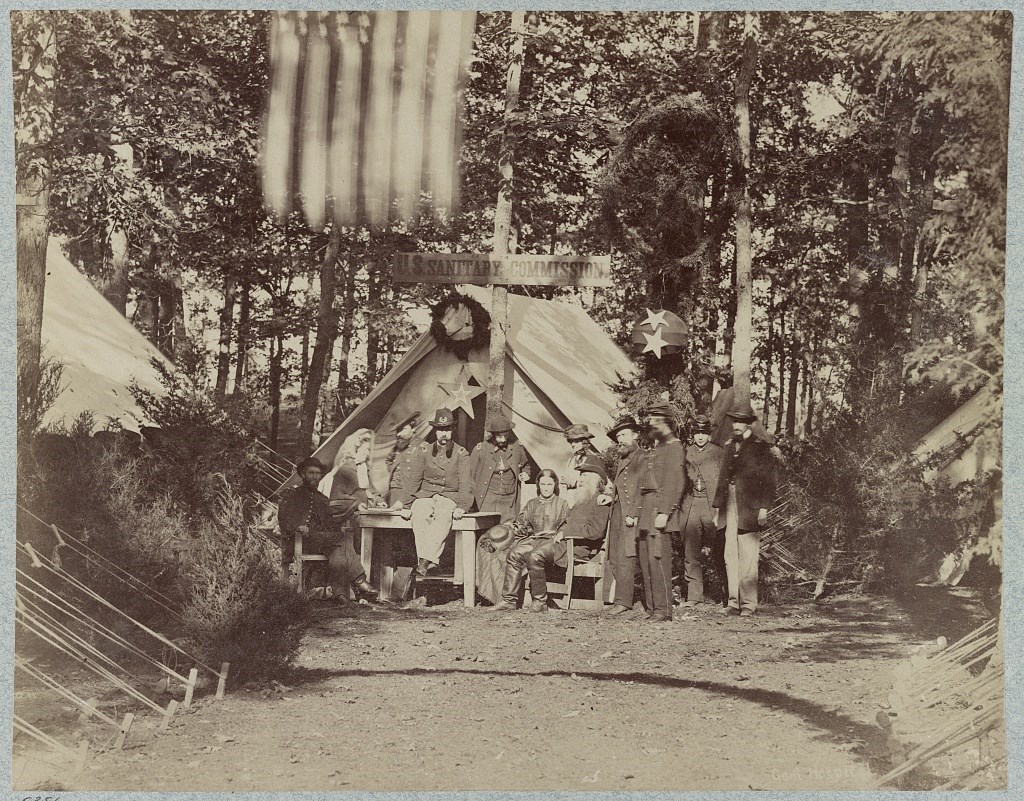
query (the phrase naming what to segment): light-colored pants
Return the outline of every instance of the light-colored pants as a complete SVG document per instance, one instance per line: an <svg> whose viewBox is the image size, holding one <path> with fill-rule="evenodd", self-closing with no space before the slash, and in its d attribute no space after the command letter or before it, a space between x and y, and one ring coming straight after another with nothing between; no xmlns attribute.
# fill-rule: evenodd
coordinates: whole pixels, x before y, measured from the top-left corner
<svg viewBox="0 0 1024 801"><path fill-rule="evenodd" d="M421 498L414 501L411 506L411 521L418 558L428 560L436 565L439 561L448 535L452 527L452 514L457 507L454 501L442 496L435 496L430 498Z"/></svg>
<svg viewBox="0 0 1024 801"><path fill-rule="evenodd" d="M735 487L730 484L728 496L725 538L725 561L728 580L729 606L736 609L745 609L754 612L758 605L757 587L758 583L759 549L761 534L760 530L750 531L741 531L738 527L738 508Z"/></svg>

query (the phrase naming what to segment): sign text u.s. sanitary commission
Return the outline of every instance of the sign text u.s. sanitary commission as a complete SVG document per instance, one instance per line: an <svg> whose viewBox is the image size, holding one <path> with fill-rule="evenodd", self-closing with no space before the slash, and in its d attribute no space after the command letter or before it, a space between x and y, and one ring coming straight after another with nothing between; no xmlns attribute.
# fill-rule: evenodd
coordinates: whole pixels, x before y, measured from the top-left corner
<svg viewBox="0 0 1024 801"><path fill-rule="evenodd" d="M488 254L404 253L395 255L393 279L398 282L460 284L478 284L612 287L610 256L563 256L516 254L497 256Z"/></svg>

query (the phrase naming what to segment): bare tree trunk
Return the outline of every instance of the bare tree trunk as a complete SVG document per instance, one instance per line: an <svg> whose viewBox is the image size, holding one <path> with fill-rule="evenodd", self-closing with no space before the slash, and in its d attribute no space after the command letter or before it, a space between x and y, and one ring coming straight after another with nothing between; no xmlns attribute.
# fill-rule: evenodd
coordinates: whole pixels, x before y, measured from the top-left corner
<svg viewBox="0 0 1024 801"><path fill-rule="evenodd" d="M922 187L919 220L915 246L915 269L911 315L911 340L919 344L924 338L924 323L930 256L926 249L927 242L923 232L923 224L931 214L934 201L936 167L933 155L926 168Z"/></svg>
<svg viewBox="0 0 1024 801"><path fill-rule="evenodd" d="M774 322L776 309L775 302L775 290L773 284L769 288L768 323L768 336L766 348L765 369L765 393L762 417L762 423L766 428L768 425L773 384L774 352L775 345Z"/></svg>
<svg viewBox="0 0 1024 801"><path fill-rule="evenodd" d="M741 155L740 185L741 195L736 214L736 318L732 353L735 397L739 401L749 400L752 341L752 221L750 179L752 146L750 112L750 89L757 63L759 16L753 12L745 12L743 54L735 89L735 108L739 147Z"/></svg>
<svg viewBox="0 0 1024 801"><path fill-rule="evenodd" d="M304 398L306 394L306 389L309 370L309 348L310 344L309 329L304 327L301 340L301 346L299 370L300 396Z"/></svg>
<svg viewBox="0 0 1024 801"><path fill-rule="evenodd" d="M786 310L783 304L779 309L780 335L776 341L777 347L779 380L775 431L776 435L781 432L784 418L784 403L786 392L786 367L787 363L786 338Z"/></svg>
<svg viewBox="0 0 1024 801"><path fill-rule="evenodd" d="M238 392L242 386L248 374L247 364L249 347L251 288L247 277L242 281L237 339L235 375L234 380L234 391Z"/></svg>
<svg viewBox="0 0 1024 801"><path fill-rule="evenodd" d="M321 388L330 364L337 332L337 315L334 306L337 284L337 264L340 245L340 228L332 226L320 272L320 297L316 337L302 404L302 414L298 440L300 450L313 446L313 433L319 404Z"/></svg>
<svg viewBox="0 0 1024 801"><path fill-rule="evenodd" d="M338 365L337 395L338 399L338 425L348 413L350 400L352 395L350 380L350 355L353 337L356 300L356 292L355 271L347 259L344 270L345 284L341 330L341 354Z"/></svg>
<svg viewBox="0 0 1024 801"><path fill-rule="evenodd" d="M273 449L278 449L280 429L280 422L282 387L283 339L279 334L273 336L269 342L270 355L268 362L268 373L269 397L271 408L269 439L269 446Z"/></svg>
<svg viewBox="0 0 1024 801"><path fill-rule="evenodd" d="M229 274L224 278L224 302L220 313L219 328L218 362L215 389L215 396L219 401L225 398L230 371L231 351L231 344L233 332L236 278Z"/></svg>
<svg viewBox="0 0 1024 801"><path fill-rule="evenodd" d="M162 282L160 290L159 340L158 347L168 359L175 361L180 354L180 350L184 344L184 313L182 291L177 281L173 279L169 279Z"/></svg>
<svg viewBox="0 0 1024 801"><path fill-rule="evenodd" d="M15 139L16 171L16 294L18 410L26 421L38 416L41 351L41 334L49 226L50 147L52 138L56 82L56 32L53 25L53 12L36 10L12 12L12 54L14 59Z"/></svg>
<svg viewBox="0 0 1024 801"><path fill-rule="evenodd" d="M730 269L730 294L726 309L726 325L724 335L724 356L725 366L731 370L733 366L733 347L735 339L735 334L737 314L737 263L736 252L734 248Z"/></svg>
<svg viewBox="0 0 1024 801"><path fill-rule="evenodd" d="M800 344L795 338L792 342L789 358L789 379L786 424L786 434L794 438L796 430L796 417L800 370L803 361L799 356Z"/></svg>

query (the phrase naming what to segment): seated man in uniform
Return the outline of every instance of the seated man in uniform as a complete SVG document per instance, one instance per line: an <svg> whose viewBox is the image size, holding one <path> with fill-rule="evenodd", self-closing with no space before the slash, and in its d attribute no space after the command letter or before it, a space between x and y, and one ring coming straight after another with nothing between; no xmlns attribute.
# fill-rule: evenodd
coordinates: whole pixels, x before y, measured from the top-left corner
<svg viewBox="0 0 1024 801"><path fill-rule="evenodd" d="M584 461L579 467L580 475L574 503L566 519L554 537L533 550L526 559L533 602L530 607L530 612L546 612L548 607L546 572L552 563L566 568L569 559L589 560L599 550L605 538L610 514L610 506L601 502L600 497L608 482L607 474L603 466L595 456ZM565 538L574 539L574 554L568 554Z"/></svg>
<svg viewBox="0 0 1024 801"><path fill-rule="evenodd" d="M387 495L387 502L397 509L401 508L400 498L405 476L414 455L414 450L411 446L415 435L415 430L419 422L419 413L417 412L399 422L394 429L396 437L392 450L385 459L389 470L389 483Z"/></svg>
<svg viewBox="0 0 1024 801"><path fill-rule="evenodd" d="M411 520L416 548L417 560L416 574L423 577L438 563L453 522L461 518L470 508L473 501L468 452L452 440L454 418L450 409L440 408L430 422L433 429L433 441L424 442L415 448L408 467L402 478L403 484L399 497L403 518Z"/></svg>
<svg viewBox="0 0 1024 801"><path fill-rule="evenodd" d="M295 540L297 534L301 534L303 553L327 556L328 579L332 590L331 599L337 603L347 603L349 596L349 585L371 598L376 596L376 591L367 581L361 564L351 545L346 548L345 535L332 519L329 498L317 489L325 471L323 466L316 458L310 457L299 463L297 471L302 481L300 485L284 493L278 506L278 523L281 534L282 566L285 571L294 560Z"/></svg>

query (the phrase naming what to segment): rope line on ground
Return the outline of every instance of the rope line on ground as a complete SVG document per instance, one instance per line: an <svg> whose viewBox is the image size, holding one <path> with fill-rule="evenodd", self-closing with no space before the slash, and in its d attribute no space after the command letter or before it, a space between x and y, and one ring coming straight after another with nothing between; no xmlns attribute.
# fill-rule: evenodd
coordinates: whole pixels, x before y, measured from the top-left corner
<svg viewBox="0 0 1024 801"><path fill-rule="evenodd" d="M55 680L35 668L21 657L15 655L15 667L26 673L45 686L53 690L65 698L71 701L89 714L94 715L116 728L120 729L120 724L98 709L92 706Z"/></svg>
<svg viewBox="0 0 1024 801"><path fill-rule="evenodd" d="M77 753L22 718L15 714L12 718L14 728L39 741L55 749L77 758Z"/></svg>

